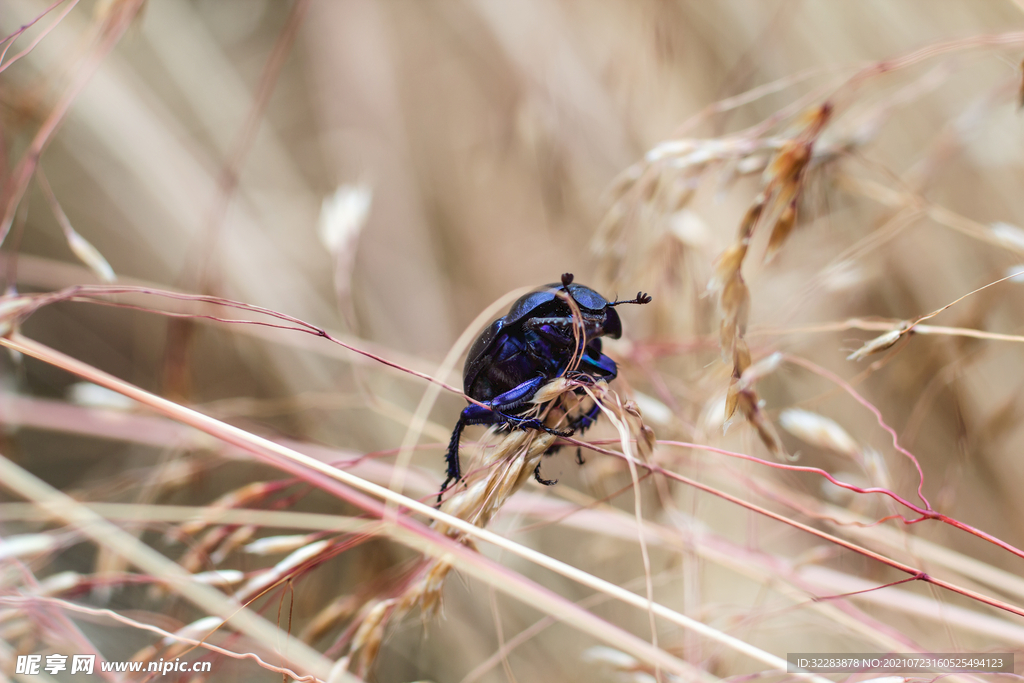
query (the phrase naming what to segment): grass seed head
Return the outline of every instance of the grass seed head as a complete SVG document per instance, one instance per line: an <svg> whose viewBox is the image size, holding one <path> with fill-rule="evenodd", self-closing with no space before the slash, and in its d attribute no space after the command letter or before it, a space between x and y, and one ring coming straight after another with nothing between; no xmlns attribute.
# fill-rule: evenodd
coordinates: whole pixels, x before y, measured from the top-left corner
<svg viewBox="0 0 1024 683"><path fill-rule="evenodd" d="M28 533L0 538L0 562L16 558L29 558L51 552L60 545L58 537L54 534L44 533Z"/></svg>
<svg viewBox="0 0 1024 683"><path fill-rule="evenodd" d="M736 246L744 247L740 261L741 261L746 252L746 248L749 244L750 240L764 210L767 199L767 194L763 192L756 197L754 202L748 210L741 221ZM738 270L740 264L737 264L736 269Z"/></svg>
<svg viewBox="0 0 1024 683"><path fill-rule="evenodd" d="M258 527L254 525L242 525L232 530L218 547L210 554L209 559L216 565L223 563L231 554L245 545L251 540L258 530Z"/></svg>
<svg viewBox="0 0 1024 683"><path fill-rule="evenodd" d="M858 361L866 357L888 349L895 345L906 332L908 328L905 323L900 328L889 331L870 340L855 351L847 356L847 360Z"/></svg>
<svg viewBox="0 0 1024 683"><path fill-rule="evenodd" d="M752 387L763 378L776 371L784 359L783 353L775 352L748 366L743 369L739 379L740 389L746 389Z"/></svg>
<svg viewBox="0 0 1024 683"><path fill-rule="evenodd" d="M719 292L726 284L734 279L740 272L742 264L747 252L747 243L736 243L725 250L717 259L714 266L714 275L708 286L708 290L712 292Z"/></svg>
<svg viewBox="0 0 1024 683"><path fill-rule="evenodd" d="M794 198L783 209L772 230L765 256L765 261L770 261L778 252L791 233L795 224L797 213L797 202Z"/></svg>
<svg viewBox="0 0 1024 683"><path fill-rule="evenodd" d="M294 569L305 563L310 561L325 551L331 545L329 540L320 540L304 546L294 551L271 568L254 577L243 587L238 592L240 599L248 599L256 596L267 588L290 575Z"/></svg>
<svg viewBox="0 0 1024 683"><path fill-rule="evenodd" d="M355 594L345 594L337 597L329 604L318 612L305 627L300 634L300 639L307 643L312 643L317 641L328 631L333 628L339 623L351 617L356 611L360 604L360 597Z"/></svg>
<svg viewBox="0 0 1024 683"><path fill-rule="evenodd" d="M303 535L292 535L270 536L261 538L251 542L244 546L244 551L249 554L258 555L270 555L291 552L307 544L311 539L310 535L307 534Z"/></svg>
<svg viewBox="0 0 1024 683"><path fill-rule="evenodd" d="M209 505L205 507L203 516L195 520L181 524L178 530L187 535L195 535L208 525L212 519L216 519L217 513L223 510L241 507L263 499L268 495L278 490L280 485L273 482L255 482L241 487L225 494Z"/></svg>
<svg viewBox="0 0 1024 683"><path fill-rule="evenodd" d="M540 388L531 400L531 403L538 404L544 404L554 400L571 388L573 384L570 380L564 377L560 377L552 380Z"/></svg>
<svg viewBox="0 0 1024 683"><path fill-rule="evenodd" d="M221 570L213 570L192 575L192 580L198 583L226 587L237 584L245 579L245 574L238 570L225 569Z"/></svg>
<svg viewBox="0 0 1024 683"><path fill-rule="evenodd" d="M785 143L765 170L764 175L764 180L767 185L782 184L791 184L798 181L811 157L812 145L807 142L799 140L790 140Z"/></svg>
<svg viewBox="0 0 1024 683"><path fill-rule="evenodd" d="M1005 247L1019 253L1024 253L1024 229L1002 221L992 223L990 227L993 236Z"/></svg>
<svg viewBox="0 0 1024 683"><path fill-rule="evenodd" d="M350 646L350 656L355 658L355 671L363 676L375 660L382 644L385 630L389 618L396 604L395 599L388 599L374 603L367 611L353 637Z"/></svg>
<svg viewBox="0 0 1024 683"><path fill-rule="evenodd" d="M781 414L779 420L784 429L807 443L851 457L857 457L861 450L856 441L841 427L834 421L817 413L800 409L786 409Z"/></svg>

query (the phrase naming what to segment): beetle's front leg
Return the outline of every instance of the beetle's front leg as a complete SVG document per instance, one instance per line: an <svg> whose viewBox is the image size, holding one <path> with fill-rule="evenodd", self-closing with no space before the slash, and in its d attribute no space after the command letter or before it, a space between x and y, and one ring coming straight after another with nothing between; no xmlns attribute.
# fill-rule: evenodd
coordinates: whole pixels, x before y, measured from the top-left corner
<svg viewBox="0 0 1024 683"><path fill-rule="evenodd" d="M564 362L572 355L587 356L587 341L593 334L588 325L577 338L574 328L574 320L571 316L559 317L534 318L524 322L524 326L533 340L528 345L530 353L536 357L546 359L560 358L564 359L557 371L559 375L565 371ZM593 338L590 343L599 342L598 338Z"/></svg>
<svg viewBox="0 0 1024 683"><path fill-rule="evenodd" d="M573 325L573 316L550 316L548 317L536 317L525 320L522 324L525 329L533 330L539 332L543 332L545 327L553 327L562 330L568 331Z"/></svg>
<svg viewBox="0 0 1024 683"><path fill-rule="evenodd" d="M540 419L523 417L513 413L520 410L531 401L540 387L548 380L544 376L538 376L522 383L510 390L497 396L483 405L472 404L463 410L459 420L465 425L490 424L504 424L510 427L539 430L558 436L566 437L572 435L573 430L562 431L547 427Z"/></svg>
<svg viewBox="0 0 1024 683"><path fill-rule="evenodd" d="M512 427L537 429L557 436L566 437L573 435L573 430L561 431L549 428L536 418L526 418L508 413L523 407L531 400L546 378L538 376L520 384L483 405L471 404L463 410L453 431L446 456L447 468L447 477L437 498L440 504L442 494L450 482L461 480L461 469L459 457L459 446L462 431L466 426L504 424Z"/></svg>

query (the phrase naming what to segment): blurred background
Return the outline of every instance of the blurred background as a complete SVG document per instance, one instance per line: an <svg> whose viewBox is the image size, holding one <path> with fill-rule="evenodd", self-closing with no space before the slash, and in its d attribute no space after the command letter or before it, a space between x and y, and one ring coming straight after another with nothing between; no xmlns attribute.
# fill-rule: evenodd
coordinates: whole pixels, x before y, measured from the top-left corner
<svg viewBox="0 0 1024 683"><path fill-rule="evenodd" d="M779 351L811 361L855 385L920 460L932 506L1019 547L1024 545L1022 342L946 333L916 334L858 362L846 357L893 322L925 315L1024 264L1024 140L1020 110L1024 7L1015 2L654 0L619 2L151 0L111 39L111 17L131 2L60 4L16 40L0 71L0 146L8 211L19 162L62 98L71 97L69 111L44 148L39 165L70 226L105 258L120 283L222 296L293 315L407 367L431 374L481 310L509 291L555 281L565 271L611 298L649 291L655 303L622 311L625 339L607 346L621 365L615 389L637 401L658 436L774 458L742 416L722 434L731 367L719 354L719 307L707 286L749 207L771 179L765 167L781 143L807 128L807 112L827 101L835 107L802 180L796 228L767 263L768 229L757 230L742 272L750 292L748 341L754 361ZM676 535L652 552L656 596L673 608L772 652L1002 649L1024 646L1024 620L916 583L812 608L811 596L845 593L904 578L893 570L664 479L641 486L648 519ZM255 431L340 453L394 455L427 384L295 332L169 318L144 311L65 302L41 310L23 325L24 334L148 389ZM0 452L52 484L90 501L206 503L253 480L279 478L182 435L102 422L122 407L50 365L3 355ZM661 465L924 567L936 561L907 540L918 536L1001 572L987 583L956 562L933 570L1017 604L1022 558L937 522L860 528L834 523L841 511L874 520L893 513L896 505L829 486L813 475L786 473L700 451L661 446L653 456ZM916 503L917 473L869 411L823 376L786 362L758 384L758 395L787 452L859 485L889 487ZM543 500L633 514L628 472L622 462L591 453L581 468L565 448L543 465L558 487L531 486L496 526L519 541L642 593L644 569L634 537L582 532ZM535 611L457 578L447 588L445 618L425 625L413 617L395 627L378 660L373 680L460 680L495 652L503 623L506 638L539 618ZM97 260L79 260L44 185L33 176L3 244L4 285L26 294L97 281ZM296 584L295 632L334 596L374 591L370 580L408 560L409 552L377 540L330 560ZM514 650L507 659L519 680L575 680L590 639L557 625ZM1011 279L967 298L928 323L1015 336L1022 333L1021 284ZM442 394L415 453L410 490L426 499L442 479L443 449L464 399ZM659 644L715 677L752 673L759 665L667 625ZM179 625L192 619L189 608L133 588L88 599L160 613ZM85 575L110 568L96 549L82 545L36 559L39 576L69 568ZM803 409L833 420L855 443L845 450L821 435L829 426L785 430L785 409ZM48 2L2 0L0 31L5 36L43 14ZM647 614L612 604L593 612L648 639ZM575 600L589 593L503 556L502 561ZM118 639L97 633L97 643L126 658L149 641L139 634ZM301 509L341 511L326 495L294 500ZM249 571L266 563L238 552L222 563ZM500 664L467 680L510 680ZM8 517L7 534L43 528ZM79 93L73 87L91 59L97 67ZM607 666L588 663L587 676L611 676ZM315 642L327 650L342 626ZM461 385L461 360L447 381ZM588 434L614 439L606 425Z"/></svg>

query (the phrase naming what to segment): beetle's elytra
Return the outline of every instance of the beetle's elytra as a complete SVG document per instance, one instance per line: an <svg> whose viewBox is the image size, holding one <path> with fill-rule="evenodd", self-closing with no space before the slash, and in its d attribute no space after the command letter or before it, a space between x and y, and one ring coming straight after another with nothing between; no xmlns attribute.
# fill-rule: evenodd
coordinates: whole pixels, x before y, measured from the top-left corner
<svg viewBox="0 0 1024 683"><path fill-rule="evenodd" d="M618 338L621 334L621 321L614 307L623 303L645 304L651 301L651 296L639 292L634 299L610 302L594 290L573 282L573 274L565 273L559 283L550 284L517 300L505 316L497 319L480 334L469 351L464 369L464 393L485 406L472 403L463 410L454 429L447 453L447 478L442 486L442 494L450 482L462 479L458 450L462 431L468 425L500 425L505 428L536 429L562 436L569 436L577 429L584 429L595 421L599 411L597 407L572 422L568 431L551 430L535 418L522 417L539 388L549 381L564 374L575 356L579 357L577 375L583 379L612 381L617 375L616 363L601 352L601 337ZM567 293L579 309L578 328L574 334L573 310L564 298ZM539 464L534 475L541 483L552 484L539 476Z"/></svg>

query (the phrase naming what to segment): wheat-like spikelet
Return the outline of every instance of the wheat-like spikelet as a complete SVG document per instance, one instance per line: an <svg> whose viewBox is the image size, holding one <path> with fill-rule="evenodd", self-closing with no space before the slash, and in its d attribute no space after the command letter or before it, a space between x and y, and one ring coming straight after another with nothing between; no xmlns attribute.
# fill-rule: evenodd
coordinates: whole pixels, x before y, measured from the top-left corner
<svg viewBox="0 0 1024 683"><path fill-rule="evenodd" d="M471 481L448 496L440 506L442 511L480 527L486 527L505 504L533 475L544 455L558 438L549 433L532 430L513 430L506 433L492 428L488 434L499 434L496 443L479 448L473 470L480 474L467 476ZM417 607L425 619L435 617L442 608L442 593L448 575L456 567L448 556L426 559L403 590L394 597L375 603L371 608L363 610L355 636L351 640L348 658L353 671L360 674L368 670L378 651L388 622L400 618ZM619 428L625 430L624 440L636 442L642 458L646 459L653 451L655 440L653 430L644 424L639 408L634 401L623 402L604 380L591 384L583 384L563 377L554 379L539 390L533 400L535 414L543 414L546 426L563 429L567 422L590 411L596 400ZM472 540L443 522L437 521L432 526L435 530L472 547ZM581 389L585 392L582 396L575 392Z"/></svg>

